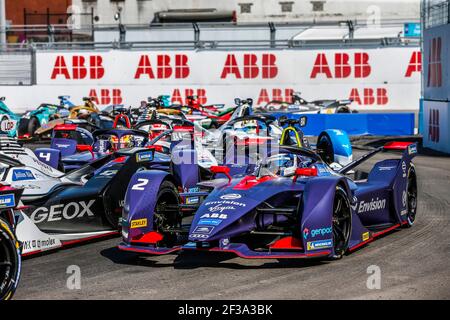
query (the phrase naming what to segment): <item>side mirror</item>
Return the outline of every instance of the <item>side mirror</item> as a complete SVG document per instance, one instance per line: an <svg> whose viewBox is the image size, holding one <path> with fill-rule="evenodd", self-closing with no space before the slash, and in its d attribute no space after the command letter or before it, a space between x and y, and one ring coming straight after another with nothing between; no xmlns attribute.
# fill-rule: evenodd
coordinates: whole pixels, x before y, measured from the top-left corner
<svg viewBox="0 0 450 320"><path fill-rule="evenodd" d="M211 165L210 170L214 175L219 174L223 174L229 179L229 183L232 180L230 174L229 175L230 169L230 168L226 166L212 166Z"/></svg>
<svg viewBox="0 0 450 320"><path fill-rule="evenodd" d="M294 174L293 182L297 182L296 181L299 176L307 176L309 177L318 175L318 171L317 168L297 168L295 171L295 176Z"/></svg>

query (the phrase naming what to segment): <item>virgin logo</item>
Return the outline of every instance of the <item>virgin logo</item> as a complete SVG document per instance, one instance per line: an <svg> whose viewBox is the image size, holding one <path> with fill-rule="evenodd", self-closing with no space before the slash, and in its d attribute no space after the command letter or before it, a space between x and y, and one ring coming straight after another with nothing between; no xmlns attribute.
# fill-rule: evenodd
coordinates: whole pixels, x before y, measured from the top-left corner
<svg viewBox="0 0 450 320"><path fill-rule="evenodd" d="M439 143L440 133L439 114L439 110L437 109L430 109L429 114L429 128L428 137L430 141L437 143Z"/></svg>
<svg viewBox="0 0 450 320"><path fill-rule="evenodd" d="M441 87L442 83L442 75L441 52L441 37L432 38L429 49L428 64L428 70L427 87Z"/></svg>
<svg viewBox="0 0 450 320"><path fill-rule="evenodd" d="M322 53L317 54L310 76L311 80L322 74L327 78L349 78L352 74L356 78L367 78L371 73L371 67L369 63L369 54L364 52L357 52L353 54L352 61L350 58L350 54L346 53L335 53L332 59L334 60L334 69L331 68L326 54ZM332 69L335 73L333 75Z"/></svg>

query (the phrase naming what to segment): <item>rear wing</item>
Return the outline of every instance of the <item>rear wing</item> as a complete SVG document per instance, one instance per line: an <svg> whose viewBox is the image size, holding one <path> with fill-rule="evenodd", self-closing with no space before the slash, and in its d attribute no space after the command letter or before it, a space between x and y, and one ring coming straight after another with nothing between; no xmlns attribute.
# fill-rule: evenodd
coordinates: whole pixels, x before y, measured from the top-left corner
<svg viewBox="0 0 450 320"><path fill-rule="evenodd" d="M402 158L409 161L417 155L417 143L409 142L398 142L394 141L387 143L383 146L376 148L368 153L360 157L337 171L340 174L346 174L351 170L372 157L378 153L384 151L402 151Z"/></svg>

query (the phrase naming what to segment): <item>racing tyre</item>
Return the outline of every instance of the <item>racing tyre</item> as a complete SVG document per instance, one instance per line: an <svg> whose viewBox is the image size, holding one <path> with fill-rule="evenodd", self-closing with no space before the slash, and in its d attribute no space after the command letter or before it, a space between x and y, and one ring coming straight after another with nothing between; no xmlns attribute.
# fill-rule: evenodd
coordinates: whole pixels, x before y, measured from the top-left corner
<svg viewBox="0 0 450 320"><path fill-rule="evenodd" d="M164 235L162 242L166 247L173 247L177 241L177 234L168 230L181 226L181 217L179 213L179 197L175 185L168 181L164 181L160 186L158 193L154 216L154 230Z"/></svg>
<svg viewBox="0 0 450 320"><path fill-rule="evenodd" d="M333 206L332 226L333 244L334 254L332 258L335 259L340 259L346 251L347 249L351 233L351 211L350 202L348 196L346 192L341 186L337 186L336 188L334 201Z"/></svg>
<svg viewBox="0 0 450 320"><path fill-rule="evenodd" d="M29 136L33 136L35 132L39 127L40 125L38 119L33 117L34 118L31 118L28 124L28 133L31 135Z"/></svg>
<svg viewBox="0 0 450 320"><path fill-rule="evenodd" d="M16 289L19 282L21 267L21 258L20 251L17 240L14 235L11 228L7 222L0 218L0 300L6 300L11 299Z"/></svg>
<svg viewBox="0 0 450 320"><path fill-rule="evenodd" d="M411 167L408 174L407 181L406 195L407 209L407 218L406 222L408 222L403 226L408 228L411 227L414 223L415 219L417 210L417 182L414 167Z"/></svg>

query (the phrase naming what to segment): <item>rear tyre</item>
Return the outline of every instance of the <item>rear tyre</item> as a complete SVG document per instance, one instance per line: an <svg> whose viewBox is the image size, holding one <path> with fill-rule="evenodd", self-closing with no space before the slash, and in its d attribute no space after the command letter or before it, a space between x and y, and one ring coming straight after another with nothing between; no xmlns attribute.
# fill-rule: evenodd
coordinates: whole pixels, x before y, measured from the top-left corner
<svg viewBox="0 0 450 320"><path fill-rule="evenodd" d="M351 233L351 211L350 202L348 196L346 192L341 186L337 186L336 188L334 201L333 206L332 226L333 244L334 254L332 258L335 259L340 259L347 250L350 237Z"/></svg>
<svg viewBox="0 0 450 320"><path fill-rule="evenodd" d="M11 299L16 289L19 282L21 267L21 258L20 251L18 248L18 243L8 223L4 220L0 218L0 300L6 300Z"/></svg>
<svg viewBox="0 0 450 320"><path fill-rule="evenodd" d="M28 132L30 136L33 136L35 132L39 127L40 125L38 119L33 117L34 118L31 118L28 124Z"/></svg>
<svg viewBox="0 0 450 320"><path fill-rule="evenodd" d="M166 247L173 247L177 241L177 233L168 231L181 226L181 216L179 213L179 197L175 185L168 181L164 181L160 186L158 193L154 216L154 230L162 234L163 234L163 240L159 244Z"/></svg>
<svg viewBox="0 0 450 320"><path fill-rule="evenodd" d="M403 226L408 228L410 227L414 224L416 216L417 210L417 183L415 171L413 167L411 167L408 174L407 181L406 196L407 196L406 200L407 204L407 218L406 222L408 222Z"/></svg>

